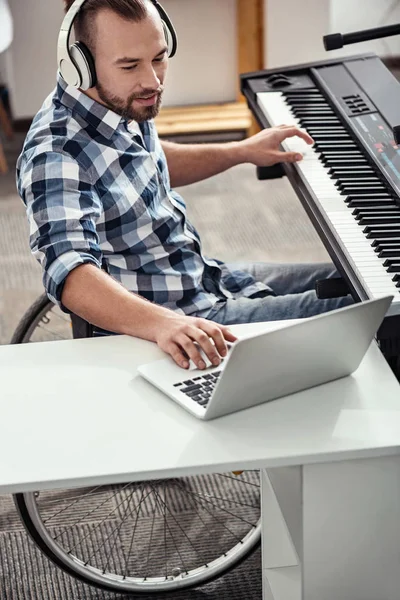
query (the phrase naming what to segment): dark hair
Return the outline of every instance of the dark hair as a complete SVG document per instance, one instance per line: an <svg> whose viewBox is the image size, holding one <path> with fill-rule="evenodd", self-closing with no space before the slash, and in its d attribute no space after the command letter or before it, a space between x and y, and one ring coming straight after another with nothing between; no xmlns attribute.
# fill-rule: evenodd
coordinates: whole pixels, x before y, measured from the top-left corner
<svg viewBox="0 0 400 600"><path fill-rule="evenodd" d="M138 22L146 18L147 14L147 9L146 5L152 0L87 0L82 7L75 20L74 25L76 39L84 43L93 51L94 41L94 17L100 10L107 9L111 10L123 18L136 22ZM71 7L75 0L63 0L66 13Z"/></svg>

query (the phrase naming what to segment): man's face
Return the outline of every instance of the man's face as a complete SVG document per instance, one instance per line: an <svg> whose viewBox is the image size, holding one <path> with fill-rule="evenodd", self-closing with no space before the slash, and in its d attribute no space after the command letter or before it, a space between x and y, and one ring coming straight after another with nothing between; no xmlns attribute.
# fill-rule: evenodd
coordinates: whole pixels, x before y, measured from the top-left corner
<svg viewBox="0 0 400 600"><path fill-rule="evenodd" d="M98 82L95 88L89 95L99 100L109 108L126 119L141 122L154 118L158 113L161 106L163 87L168 64L167 47L160 17L154 7L150 6L148 16L139 22L126 21L110 10L102 10L96 16L96 30L95 59Z"/></svg>

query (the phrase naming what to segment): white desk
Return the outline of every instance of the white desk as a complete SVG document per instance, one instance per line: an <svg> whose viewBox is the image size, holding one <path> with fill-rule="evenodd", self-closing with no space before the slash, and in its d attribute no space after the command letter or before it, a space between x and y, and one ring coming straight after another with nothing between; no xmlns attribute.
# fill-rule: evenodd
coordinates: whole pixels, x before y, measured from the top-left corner
<svg viewBox="0 0 400 600"><path fill-rule="evenodd" d="M136 375L136 365L163 356L156 346L148 342L123 336L105 338L0 347L0 406L2 417L0 424L0 493L7 493L118 482L259 467L262 471L264 600L399 600L400 582L400 387L376 346L372 345L358 371L351 377L206 423L194 418ZM256 324L232 327L238 333L263 327Z"/></svg>

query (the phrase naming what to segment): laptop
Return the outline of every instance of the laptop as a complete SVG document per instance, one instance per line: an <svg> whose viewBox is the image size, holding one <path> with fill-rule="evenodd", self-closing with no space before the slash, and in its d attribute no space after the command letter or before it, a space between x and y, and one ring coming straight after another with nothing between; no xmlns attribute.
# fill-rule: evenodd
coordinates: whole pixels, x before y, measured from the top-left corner
<svg viewBox="0 0 400 600"><path fill-rule="evenodd" d="M369 347L391 303L393 296L386 296L378 299L367 301L298 321L269 331L246 335L232 344L227 355L218 367L211 366L203 371L195 368L184 370L175 363L171 357L139 366L138 373L197 418L208 420L232 413L349 375L356 370Z"/></svg>

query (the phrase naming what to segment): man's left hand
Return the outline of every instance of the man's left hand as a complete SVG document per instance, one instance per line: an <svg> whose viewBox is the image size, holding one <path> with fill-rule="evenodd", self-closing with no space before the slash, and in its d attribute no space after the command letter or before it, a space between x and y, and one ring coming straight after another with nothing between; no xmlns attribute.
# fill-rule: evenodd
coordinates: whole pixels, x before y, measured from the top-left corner
<svg viewBox="0 0 400 600"><path fill-rule="evenodd" d="M307 144L312 145L314 142L307 132L295 126L282 125L275 127L266 129L239 143L242 162L246 162L251 163L257 166L271 166L280 162L292 163L297 162L303 158L302 154L298 152L285 152L279 149L280 144L286 139L296 136L302 139Z"/></svg>

